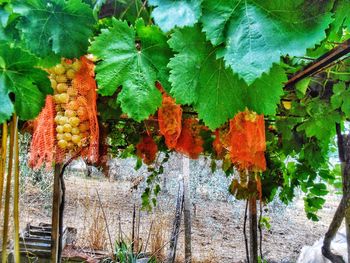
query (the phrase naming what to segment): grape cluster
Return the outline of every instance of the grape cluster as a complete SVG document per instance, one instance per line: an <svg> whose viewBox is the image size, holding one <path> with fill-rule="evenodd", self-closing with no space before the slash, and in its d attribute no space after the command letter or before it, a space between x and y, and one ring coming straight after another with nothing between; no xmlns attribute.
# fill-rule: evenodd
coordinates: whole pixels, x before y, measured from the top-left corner
<svg viewBox="0 0 350 263"><path fill-rule="evenodd" d="M66 60L62 60L61 63L48 70L50 74L50 79L51 85L54 91L54 98L56 113L55 119L56 127L56 134L57 144L61 149L68 150L73 150L84 145L89 135L89 130L88 113L86 109L86 100L84 96L79 96L77 88L73 85L72 81L81 67L81 62L77 60L70 61Z"/></svg>

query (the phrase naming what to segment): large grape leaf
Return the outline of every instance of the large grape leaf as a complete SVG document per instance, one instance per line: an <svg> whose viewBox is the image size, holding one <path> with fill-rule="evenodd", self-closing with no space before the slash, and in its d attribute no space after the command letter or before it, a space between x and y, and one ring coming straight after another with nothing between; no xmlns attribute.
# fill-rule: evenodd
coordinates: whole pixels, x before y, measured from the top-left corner
<svg viewBox="0 0 350 263"><path fill-rule="evenodd" d="M177 102L183 104L192 104L200 117L209 128L214 129L218 127L234 116L237 112L244 109L244 97L247 87L243 80L240 80L237 75L232 72L231 68L226 68L223 59L216 59L215 50L210 43L206 41L205 36L200 30L199 26L176 29L169 41L170 46L177 54L170 60L169 67L171 70L170 80L172 84L171 94L175 97Z"/></svg>
<svg viewBox="0 0 350 263"><path fill-rule="evenodd" d="M208 38L215 46L224 43L225 47L220 53L228 64L249 84L253 83L255 79L259 78L261 74L268 71L274 62L278 62L281 55L301 56L305 54L307 48L312 47L319 42L325 37L325 30L332 21L332 16L329 11L332 7L333 1L297 0L278 0L274 1L258 0L234 0L230 1L222 0L203 0L203 14L202 18L203 28Z"/></svg>
<svg viewBox="0 0 350 263"><path fill-rule="evenodd" d="M156 23L164 32L168 32L177 26L179 27L190 26L194 25L198 20L201 15L201 0L149 0L148 2L150 6L155 6L154 10L152 11L152 15Z"/></svg>
<svg viewBox="0 0 350 263"><path fill-rule="evenodd" d="M89 38L93 32L92 30L95 22L92 9L86 4L81 2L81 0L29 0L25 1L17 0L13 2L14 7L14 11L22 16L18 27L22 33L22 36L30 51L42 57L50 55L54 52L62 57L73 58L86 54L87 48L89 44Z"/></svg>
<svg viewBox="0 0 350 263"><path fill-rule="evenodd" d="M96 37L90 48L90 52L96 56L100 61L97 65L96 70L97 74L96 77L99 87L99 93L104 96L109 96L113 94L120 85L122 89L118 96L118 100L124 113L128 114L128 116L138 121L145 119L151 114L153 114L161 103L161 93L155 88L155 81L160 81L165 88L169 90L167 64L171 55L171 51L162 32L156 26L145 26L143 20L137 20L134 27L129 27L127 23L114 19L113 18L112 25L109 29L104 29L100 35Z"/></svg>
<svg viewBox="0 0 350 263"><path fill-rule="evenodd" d="M276 112L276 108L280 101L281 96L284 94L283 87L284 87L284 83L288 80L284 70L276 64L274 64L269 73L264 73L260 78L255 80L252 85L249 86L247 92L247 102L248 108L260 114L269 115L274 115Z"/></svg>
<svg viewBox="0 0 350 263"><path fill-rule="evenodd" d="M0 46L0 123L10 118L14 110L21 119L26 120L35 118L39 113L44 103L45 95L51 91L49 81L45 72L35 67L37 61L36 57L28 53L20 48L12 47L8 44L1 41ZM10 99L10 94L12 95Z"/></svg>

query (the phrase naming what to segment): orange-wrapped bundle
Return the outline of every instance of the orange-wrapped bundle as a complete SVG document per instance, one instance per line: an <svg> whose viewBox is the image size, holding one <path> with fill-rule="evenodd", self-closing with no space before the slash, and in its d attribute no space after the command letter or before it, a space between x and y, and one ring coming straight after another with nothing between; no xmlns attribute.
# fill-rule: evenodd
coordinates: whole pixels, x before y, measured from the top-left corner
<svg viewBox="0 0 350 263"><path fill-rule="evenodd" d="M37 169L45 163L46 170L52 169L52 165L54 161L55 145L55 133L54 118L55 112L53 98L50 94L46 99L45 106L37 118L35 119L33 127L33 137L31 142L29 162L29 166L35 169Z"/></svg>
<svg viewBox="0 0 350 263"><path fill-rule="evenodd" d="M232 162L234 163L239 170L247 170L256 172L259 171L266 171L266 161L264 153L266 149L264 117L265 116L259 115L254 112L247 110L239 113L230 121L230 126L231 146L230 153Z"/></svg>
<svg viewBox="0 0 350 263"><path fill-rule="evenodd" d="M167 95L161 85L157 82L157 87L162 93L162 104L158 111L158 118L160 133L164 136L166 145L170 149L176 148L175 147L178 139L181 133L182 123L182 111L181 106L176 104L174 99Z"/></svg>
<svg viewBox="0 0 350 263"><path fill-rule="evenodd" d="M51 85L54 91L54 95L48 97L49 103L47 103L35 122L39 124L34 126L33 140L31 146L31 152L30 165L33 167L40 167L43 162L54 162L59 163L63 162L65 158L73 156L77 153L81 156L87 157L90 163L98 161L98 152L99 132L97 119L96 98L96 84L94 78L94 63L85 57L72 60L62 59L61 63L52 68L48 69ZM46 152L50 152L55 158L47 156ZM37 149L43 149L39 153ZM49 133L46 130L54 131Z"/></svg>
<svg viewBox="0 0 350 263"><path fill-rule="evenodd" d="M200 132L202 128L201 124L200 126L197 119L192 118L188 118L190 119L184 119L181 134L177 141L177 146L176 144L175 150L188 156L193 159L197 159L199 156L203 151L203 140L200 135Z"/></svg>
<svg viewBox="0 0 350 263"><path fill-rule="evenodd" d="M153 163L156 157L156 155L158 151L158 147L151 136L147 135L145 136L143 136L139 143L136 146L137 152L137 156L142 159L144 163L149 165L149 164Z"/></svg>

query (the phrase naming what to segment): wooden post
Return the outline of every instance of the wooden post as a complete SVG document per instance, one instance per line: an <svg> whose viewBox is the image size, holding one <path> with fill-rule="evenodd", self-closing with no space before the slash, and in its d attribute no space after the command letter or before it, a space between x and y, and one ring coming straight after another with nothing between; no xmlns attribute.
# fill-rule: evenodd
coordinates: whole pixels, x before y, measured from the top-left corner
<svg viewBox="0 0 350 263"><path fill-rule="evenodd" d="M17 121L15 121L15 117L14 117L10 125L10 143L9 152L8 171L6 181L5 197L4 212L3 229L2 250L2 262L7 262L8 258L7 251L8 234L9 228L9 222L10 208L11 190L12 174L13 166L14 148L14 144L15 134L17 126Z"/></svg>
<svg viewBox="0 0 350 263"><path fill-rule="evenodd" d="M257 209L256 196L249 198L249 216L250 236L250 262L253 263L258 263L258 246L257 227Z"/></svg>
<svg viewBox="0 0 350 263"><path fill-rule="evenodd" d="M190 190L190 162L189 158L184 156L183 159L183 165L184 187L184 219L185 241L185 262L187 263L191 263L192 256L191 251L191 211Z"/></svg>
<svg viewBox="0 0 350 263"><path fill-rule="evenodd" d="M60 180L60 174L62 166L59 164L55 164L54 175L53 191L52 210L52 216L51 249L51 262L54 263L59 263L60 259L58 258L59 236L59 209L61 201Z"/></svg>
<svg viewBox="0 0 350 263"><path fill-rule="evenodd" d="M183 208L184 195L182 182L179 183L179 184L177 200L176 207L175 216L173 224L172 233L171 233L168 257L166 261L168 263L175 263L177 245L179 233L180 233L181 220Z"/></svg>

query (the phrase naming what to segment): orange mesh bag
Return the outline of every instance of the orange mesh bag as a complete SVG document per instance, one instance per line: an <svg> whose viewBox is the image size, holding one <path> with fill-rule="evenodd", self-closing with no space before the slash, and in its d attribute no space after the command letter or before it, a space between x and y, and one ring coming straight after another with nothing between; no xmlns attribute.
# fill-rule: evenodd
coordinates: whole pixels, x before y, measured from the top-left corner
<svg viewBox="0 0 350 263"><path fill-rule="evenodd" d="M141 158L145 164L149 164L153 163L156 157L156 155L158 151L158 147L151 136L147 135L145 136L143 136L140 141L136 146L137 152L137 156Z"/></svg>
<svg viewBox="0 0 350 263"><path fill-rule="evenodd" d="M89 162L96 162L98 159L98 144L99 132L97 118L96 101L97 97L96 92L96 84L94 78L94 63L83 56L80 60L76 59L72 60L62 59L61 63L52 68L48 69L51 85L54 91L53 100L54 107L53 112L50 116L40 114L36 121L38 123L46 123L54 132L50 134L44 134L38 124L34 129L34 136L38 134L47 138L32 143L31 149L50 149L56 163L62 163L64 160L78 154L87 158ZM45 141L53 141L52 147ZM47 111L45 106L43 112ZM42 158L46 158L44 154Z"/></svg>
<svg viewBox="0 0 350 263"><path fill-rule="evenodd" d="M265 134L264 115L258 115L254 112L246 110L246 111L238 113L230 122L230 126L231 146L230 153L232 162L236 165L239 170L247 170L256 172L259 171L266 171L266 162L264 153L266 149Z"/></svg>
<svg viewBox="0 0 350 263"><path fill-rule="evenodd" d="M54 161L55 145L55 138L54 121L55 111L54 107L53 98L50 94L46 99L45 105L38 117L37 117L33 123L33 135L30 148L29 166L34 169L39 169L44 163L47 170L50 170Z"/></svg>
<svg viewBox="0 0 350 263"><path fill-rule="evenodd" d="M197 120L193 118L188 118L190 119L184 119L181 134L177 141L177 143L175 149L176 151L186 155L193 159L197 159L199 156L203 151L203 140L200 135L200 132L203 127L199 125L198 120Z"/></svg>
<svg viewBox="0 0 350 263"><path fill-rule="evenodd" d="M157 87L162 93L162 104L158 111L158 118L160 133L164 136L166 145L170 149L175 148L178 138L180 137L182 125L181 120L182 122L182 111L181 106L176 104L174 99L168 95L166 93L162 87L158 82Z"/></svg>

